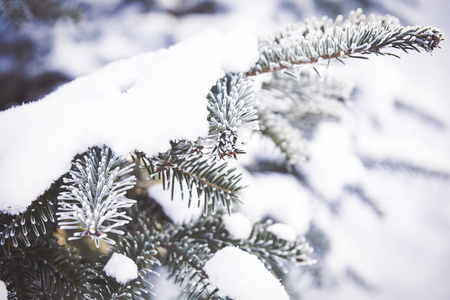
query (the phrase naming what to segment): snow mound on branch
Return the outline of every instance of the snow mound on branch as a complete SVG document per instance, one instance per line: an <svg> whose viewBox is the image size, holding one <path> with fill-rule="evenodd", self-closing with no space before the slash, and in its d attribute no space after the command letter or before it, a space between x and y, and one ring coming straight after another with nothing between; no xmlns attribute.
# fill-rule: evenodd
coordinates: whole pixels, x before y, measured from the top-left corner
<svg viewBox="0 0 450 300"><path fill-rule="evenodd" d="M179 184L174 184L174 199L171 198L171 192L164 189L162 184L155 184L149 187L147 191L150 197L151 197L161 206L165 213L174 223L181 224L186 224L199 218L202 214L202 205L198 205L198 195L196 189L192 189L192 193L191 206L188 205L189 199L189 188L184 181L183 183L184 199L182 197L182 193Z"/></svg>
<svg viewBox="0 0 450 300"><path fill-rule="evenodd" d="M259 55L258 43L256 39L243 32L233 31L234 32L225 33L223 36L221 51L221 57L222 61L221 68L227 72L244 72L248 71L254 62L258 61Z"/></svg>
<svg viewBox="0 0 450 300"><path fill-rule="evenodd" d="M240 213L233 213L230 215L224 215L222 218L223 223L231 238L236 239L248 239L252 231L252 225L251 221L247 217Z"/></svg>
<svg viewBox="0 0 450 300"><path fill-rule="evenodd" d="M271 225L267 227L267 231L273 234L277 237L286 241L292 242L296 240L297 238L297 234L295 230L292 226L285 224L281 223L277 223Z"/></svg>
<svg viewBox="0 0 450 300"><path fill-rule="evenodd" d="M227 72L247 70L257 61L256 39L250 35L246 37L247 42L240 45L245 38L243 34L220 34L212 30L208 30L184 42L154 53L147 53L112 63L87 76L81 77L65 85L37 102L16 107L0 113L0 211L15 214L22 212L58 178L70 169L70 163L75 155L85 152L88 147L105 144L118 154L125 155L137 149L150 155L167 150L171 139L195 139L208 134L206 97L211 87ZM234 49L227 54L223 49Z"/></svg>
<svg viewBox="0 0 450 300"><path fill-rule="evenodd" d="M302 187L295 177L291 175L275 173L265 173L263 174L248 176L246 184L249 187L242 191L242 198L246 200L242 203L242 212L249 217L251 221L256 222L263 220L268 217L275 221L280 221L293 227L299 237L306 234L309 228L314 212L314 207L311 201L311 196L306 189Z"/></svg>
<svg viewBox="0 0 450 300"><path fill-rule="evenodd" d="M229 246L220 250L205 264L204 269L208 276L212 284L219 288L219 295L222 297L228 296L236 300L246 300L250 299L269 300L277 299L278 300L288 300L289 297L280 282L266 269L261 261L257 257L235 247Z"/></svg>
<svg viewBox="0 0 450 300"><path fill-rule="evenodd" d="M113 254L107 263L104 268L105 273L109 276L115 278L117 282L121 284L125 284L130 281L138 277L138 270L137 266L133 260L122 254L117 253L113 253Z"/></svg>

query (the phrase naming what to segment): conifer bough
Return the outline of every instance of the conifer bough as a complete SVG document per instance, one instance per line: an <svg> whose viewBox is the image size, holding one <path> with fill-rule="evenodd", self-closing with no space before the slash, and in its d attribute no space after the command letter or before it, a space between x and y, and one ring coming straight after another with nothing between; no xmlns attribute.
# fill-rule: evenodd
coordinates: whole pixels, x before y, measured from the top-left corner
<svg viewBox="0 0 450 300"><path fill-rule="evenodd" d="M389 48L432 52L444 37L438 29L429 27L400 27L396 18L389 16L379 17L363 15L361 10L356 10L345 22L341 16L334 21L326 17L320 20L313 19L295 24L285 30L259 42L260 59L251 67L257 57L249 64L247 72L237 73L229 72L211 88L207 103L209 128L208 134L195 141L173 139L169 151L147 156L142 152L136 152L149 178L161 181L164 188L174 196L176 184L180 186L180 192L191 201L196 196L203 209L203 216L189 223L179 224L172 222L157 202L136 183L133 165L115 154L106 146L90 149L80 158L76 160L68 176L55 182L50 190L32 203L25 212L16 217L1 213L0 221L4 228L0 232L0 245L5 248L0 253L1 278L13 299L29 299L39 297L82 299L147 299L153 287L150 275L156 273L155 266L162 265L168 268L169 276L181 286L186 299L221 299L221 287L215 285L204 268L207 261L224 248L232 246L257 257L270 270L280 277L288 270L287 264L313 264L312 249L302 236L288 241L270 231L271 221L255 223L249 238L236 239L228 231L222 220L222 213L232 214L232 204L240 202L241 174L223 161L240 153L241 129L248 128L268 137L284 152L288 163L300 163L299 158L307 155L308 140L300 136L305 115L312 114L320 121L335 113L326 108L327 102L318 103L317 98L344 103L350 95L350 87L331 81L314 82L306 75L289 70L298 65L348 57L363 57L367 54L396 55L383 50ZM58 235L56 226L51 227L55 208L60 230L76 230L67 240L92 238L98 248L102 239L110 257L112 252L122 253L136 264L139 276L124 285L104 272L105 258L90 250L97 261L93 263L86 262L86 253L77 253L75 244L63 245L53 237ZM275 75L262 87L262 103L256 103L250 75L280 71L302 78L301 83ZM297 98L297 102L283 110L267 103L290 98ZM130 192L136 200L128 199L125 194ZM324 93L322 87L328 92L333 85L333 94ZM118 236L106 236L113 232Z"/></svg>
<svg viewBox="0 0 450 300"><path fill-rule="evenodd" d="M366 16L359 9L350 13L349 18L343 22L343 16L338 16L335 21L325 16L320 20L312 19L297 23L265 40L260 41L260 59L247 75L253 75L286 69L290 69L297 65L319 62L323 60L338 59L349 57L366 58L360 55L374 54L399 56L388 52L382 52L386 48L394 48L407 52L411 50L419 51L423 50L430 52L435 49L444 38L439 29L431 27L411 26L404 27L399 25L398 19L389 15L382 17L372 15Z"/></svg>
<svg viewBox="0 0 450 300"><path fill-rule="evenodd" d="M224 208L231 212L233 203L239 202L240 198L239 191L243 188L239 183L241 179L241 174L237 173L235 168L228 168L227 163L218 161L212 156L204 155L198 152L199 148L189 142L183 141L171 141L172 149L168 151L149 158L141 155L141 160L149 175L147 179L157 179L162 181L163 188L171 191L171 197L174 199L175 185L179 185L182 199L188 197L188 206L191 205L192 200L197 200L197 206L203 208L203 215L207 215L208 213L215 214L217 208ZM197 199L193 199L196 194Z"/></svg>
<svg viewBox="0 0 450 300"><path fill-rule="evenodd" d="M108 147L104 146L99 153L95 148L89 150L83 159L78 159L70 173L70 178L64 178L64 190L58 197L59 211L57 212L60 229L82 229L84 232L76 232L68 240L79 239L85 237L89 237L94 240L97 247L99 247L99 240L102 239L111 244L115 244L114 240L107 237L108 232L119 234L125 233L116 228L130 222L131 218L127 216L125 211L118 211L132 206L136 201L125 197L125 193L135 185L136 178L132 176L125 176L132 171L133 165L120 166L125 162L124 158L118 157L111 153Z"/></svg>

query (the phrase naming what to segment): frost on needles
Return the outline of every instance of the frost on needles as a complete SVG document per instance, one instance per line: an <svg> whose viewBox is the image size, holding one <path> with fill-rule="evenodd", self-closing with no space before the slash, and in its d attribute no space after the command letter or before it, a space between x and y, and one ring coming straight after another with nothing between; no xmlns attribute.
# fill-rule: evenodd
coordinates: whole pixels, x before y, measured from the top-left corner
<svg viewBox="0 0 450 300"><path fill-rule="evenodd" d="M320 21L314 18L291 25L283 31L278 32L265 39L260 40L260 59L248 74L256 74L275 71L284 69L290 75L289 69L296 65L308 63L315 63L324 60L334 59L338 60L349 57L363 58L368 54L399 56L390 52L385 52L385 49L393 48L400 49L406 52L412 50L418 51L423 50L430 52L435 49L443 38L443 34L437 28L416 26L400 26L398 18L388 15L384 16L364 15L361 9L350 13L349 18L345 20L341 15L334 20L324 16Z"/></svg>
<svg viewBox="0 0 450 300"><path fill-rule="evenodd" d="M58 223L61 229L70 229L83 230L74 233L74 237L69 237L70 240L88 237L94 240L98 249L100 239L114 245L115 241L107 237L107 233L123 234L124 231L116 229L132 220L123 209L131 207L136 201L125 197L126 191L134 187L137 179L133 176L127 176L133 169L133 164L124 165L126 159L115 156L105 145L100 151L94 148L90 149L83 158L76 161L73 169L69 172L70 178L64 178L63 190L58 197Z"/></svg>
<svg viewBox="0 0 450 300"><path fill-rule="evenodd" d="M335 77L327 76L320 80L299 68L305 64L316 64L324 60L358 58L371 54L386 55L391 48L432 52L444 38L439 29L428 27L401 27L393 16L366 16L359 10L351 13L348 19L313 19L291 25L285 30L260 39L241 33L222 34L209 30L171 48L115 62L89 75L74 80L39 101L0 112L0 221L3 227L0 233L0 276L10 294L30 299L39 297L82 299L142 299L151 294L156 265L167 268L171 280L180 285L186 299L245 299L258 294L258 278L267 283L276 297L288 298L285 289L274 276L282 277L291 266L313 264L312 247L289 225L260 220L249 221L240 211L240 203L247 201L242 195L242 166L232 162L244 152L248 133L268 139L283 155L286 172L292 172L309 154L309 139L320 121L339 120L350 99L352 86ZM204 214L188 221L165 210L164 200L173 199L173 205L198 206ZM28 176L25 190L22 176L31 170L39 170L39 176ZM155 187L159 185L170 196L161 198ZM120 262L125 262L130 273L120 274ZM238 266L230 273L228 266L237 262ZM93 243L97 248L85 247L84 242ZM184 199L187 203L178 203L175 199ZM267 77L255 76L266 72Z"/></svg>

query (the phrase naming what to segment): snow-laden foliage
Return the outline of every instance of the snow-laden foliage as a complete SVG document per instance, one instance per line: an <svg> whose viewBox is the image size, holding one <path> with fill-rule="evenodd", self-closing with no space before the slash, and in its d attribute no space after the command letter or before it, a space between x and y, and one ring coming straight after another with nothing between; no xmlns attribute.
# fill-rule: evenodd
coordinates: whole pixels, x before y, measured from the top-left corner
<svg viewBox="0 0 450 300"><path fill-rule="evenodd" d="M345 22L341 15L334 20L324 16L321 20L311 19L293 24L285 30L277 33L267 39L260 42L260 59L249 74L255 74L291 68L295 65L309 63L315 63L326 59L356 57L360 54L378 54L383 55L392 53L384 52L383 48L395 48L407 51L411 50L431 52L434 48L438 47L443 35L437 28L416 26L412 27L404 27L400 26L398 19L389 15L385 16L365 15L360 9L351 13Z"/></svg>
<svg viewBox="0 0 450 300"><path fill-rule="evenodd" d="M133 220L126 215L125 209L131 207L136 201L125 197L126 191L133 188L136 182L136 177L127 175L133 170L133 164L124 165L125 159L114 155L105 145L100 151L94 148L89 150L82 159L77 159L73 168L69 173L70 177L64 179L63 191L58 197L58 223L61 229L67 229L84 230L75 232L69 240L77 239L88 237L95 240L95 244L98 248L100 239L112 244L116 242L112 239L107 237L107 233L123 234L124 232L117 228Z"/></svg>
<svg viewBox="0 0 450 300"><path fill-rule="evenodd" d="M117 282L121 284L125 284L131 280L138 278L138 268L134 261L128 257L122 254L118 253L113 253L113 254L104 267L104 270L107 275L116 279Z"/></svg>
<svg viewBox="0 0 450 300"><path fill-rule="evenodd" d="M290 298L280 283L264 266L256 257L251 255L235 247L228 246L220 250L210 259L206 263L204 268L212 283L219 287L220 291L219 294L223 297L229 296L230 298L238 300L246 300L254 297L263 300L275 299L286 300Z"/></svg>
<svg viewBox="0 0 450 300"><path fill-rule="evenodd" d="M181 43L160 51L145 53L111 63L90 74L81 77L61 87L39 101L0 112L0 194L0 212L16 215L24 211L33 201L47 190L53 182L69 171L71 161L77 154L81 154L89 147L107 145L117 154L124 156L138 149L149 155L154 155L167 149L173 139L195 139L208 136L208 124L207 95L213 85L228 72L237 72L251 67L257 60L257 42L253 36L243 33L222 34L213 30L206 30ZM26 190L21 187L21 176L31 170L40 170L39 176L29 177ZM174 118L177 122L168 122L169 118ZM222 51L232 48L228 53Z"/></svg>
<svg viewBox="0 0 450 300"><path fill-rule="evenodd" d="M248 128L252 130L259 130L257 111L254 107L255 103L255 96L250 79L240 73L238 74L231 74L220 80L208 95L209 100L208 104L210 128L210 138L214 144L212 152L217 152L220 158L232 156L236 158L236 155L241 152L240 147L239 129L244 128Z"/></svg>
<svg viewBox="0 0 450 300"><path fill-rule="evenodd" d="M240 184L241 176L234 168L229 167L226 162L220 162L212 156L202 154L200 146L196 146L186 141L171 141L172 149L152 157L141 156L142 167L149 173L147 179L161 180L165 190L170 190L172 199L174 198L175 186L179 186L182 199L187 198L189 207L192 201L197 202L197 207L201 207L203 211L203 215L211 214L215 214L218 209L225 209L231 212L233 204L240 201L239 191L244 187Z"/></svg>
<svg viewBox="0 0 450 300"><path fill-rule="evenodd" d="M25 298L48 297L52 298L139 299L151 297L158 268L165 268L171 280L181 287L182 299L286 299L295 297L296 284L290 284L288 272L301 270L306 278L321 284L328 279L323 267L331 256L331 267L364 286L371 287L360 275L360 264L353 265L358 248L337 228L327 228L337 234L329 239L320 229L339 213L342 198L359 198L380 216L384 213L370 196L384 191L370 189L367 184L366 166L353 151L350 132L335 130L334 125L349 125L347 113L352 87L338 76L318 76L299 70L298 66L307 63L317 67L320 61L371 54L396 54L384 52L390 48L433 51L444 38L440 31L430 27L403 27L391 16L366 16L360 10L351 13L348 20L326 18L298 23L259 42L259 56L255 37L242 33L220 33L207 31L173 47L110 64L99 71L64 86L41 101L0 113L0 153L0 200L1 242L5 250L0 253L1 278L12 297ZM243 155L242 146L253 138L246 133L265 139L280 151L246 163L247 172L232 157L239 160ZM18 180L29 169L39 171L41 176L31 176L26 190ZM315 208L320 205L330 214L314 219ZM185 215L173 206L198 207ZM128 153L137 165L136 169L124 158ZM53 223L55 210L60 226ZM332 257L345 257L343 264ZM172 207L163 201L174 200ZM272 72L265 77L253 75ZM75 157L72 169L67 165ZM246 192L243 181L250 186ZM334 252L327 253L332 244ZM314 254L311 245L319 250Z"/></svg>
<svg viewBox="0 0 450 300"><path fill-rule="evenodd" d="M240 213L233 213L231 214L222 216L222 221L226 230L227 230L231 238L236 239L248 239L252 231L252 227L253 227L251 222L244 214Z"/></svg>

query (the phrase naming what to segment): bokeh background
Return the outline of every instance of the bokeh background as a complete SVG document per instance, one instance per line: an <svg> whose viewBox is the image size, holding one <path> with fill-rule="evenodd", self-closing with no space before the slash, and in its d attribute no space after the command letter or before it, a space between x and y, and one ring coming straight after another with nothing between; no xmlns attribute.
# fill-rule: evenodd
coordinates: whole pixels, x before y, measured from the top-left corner
<svg viewBox="0 0 450 300"><path fill-rule="evenodd" d="M444 40L433 55L422 53L401 54L402 60L391 57L372 57L368 60L346 60L346 66L336 62L320 71L354 83L351 106L346 117L340 123L325 123L319 126L311 140L313 146L310 160L298 167L305 179L303 183L293 176L268 173L248 175L251 185L244 196L243 212L256 218L268 217L290 224L315 247L318 264L307 268L293 269L284 282L293 299L426 299L441 300L450 299L450 171L450 75L450 48ZM404 25L434 25L446 33L450 32L450 2L443 0L232 0L113 0L41 1L15 1L2 0L0 6L0 110L31 101L36 101L62 84L92 71L112 61L148 51L155 51L181 41L206 28L214 28L220 31L241 30L260 36L309 17L347 15L350 10L360 7L367 13L396 15ZM268 147L256 149L243 163L249 169L264 158L280 155ZM176 289L161 276L156 289L159 299L175 299Z"/></svg>

